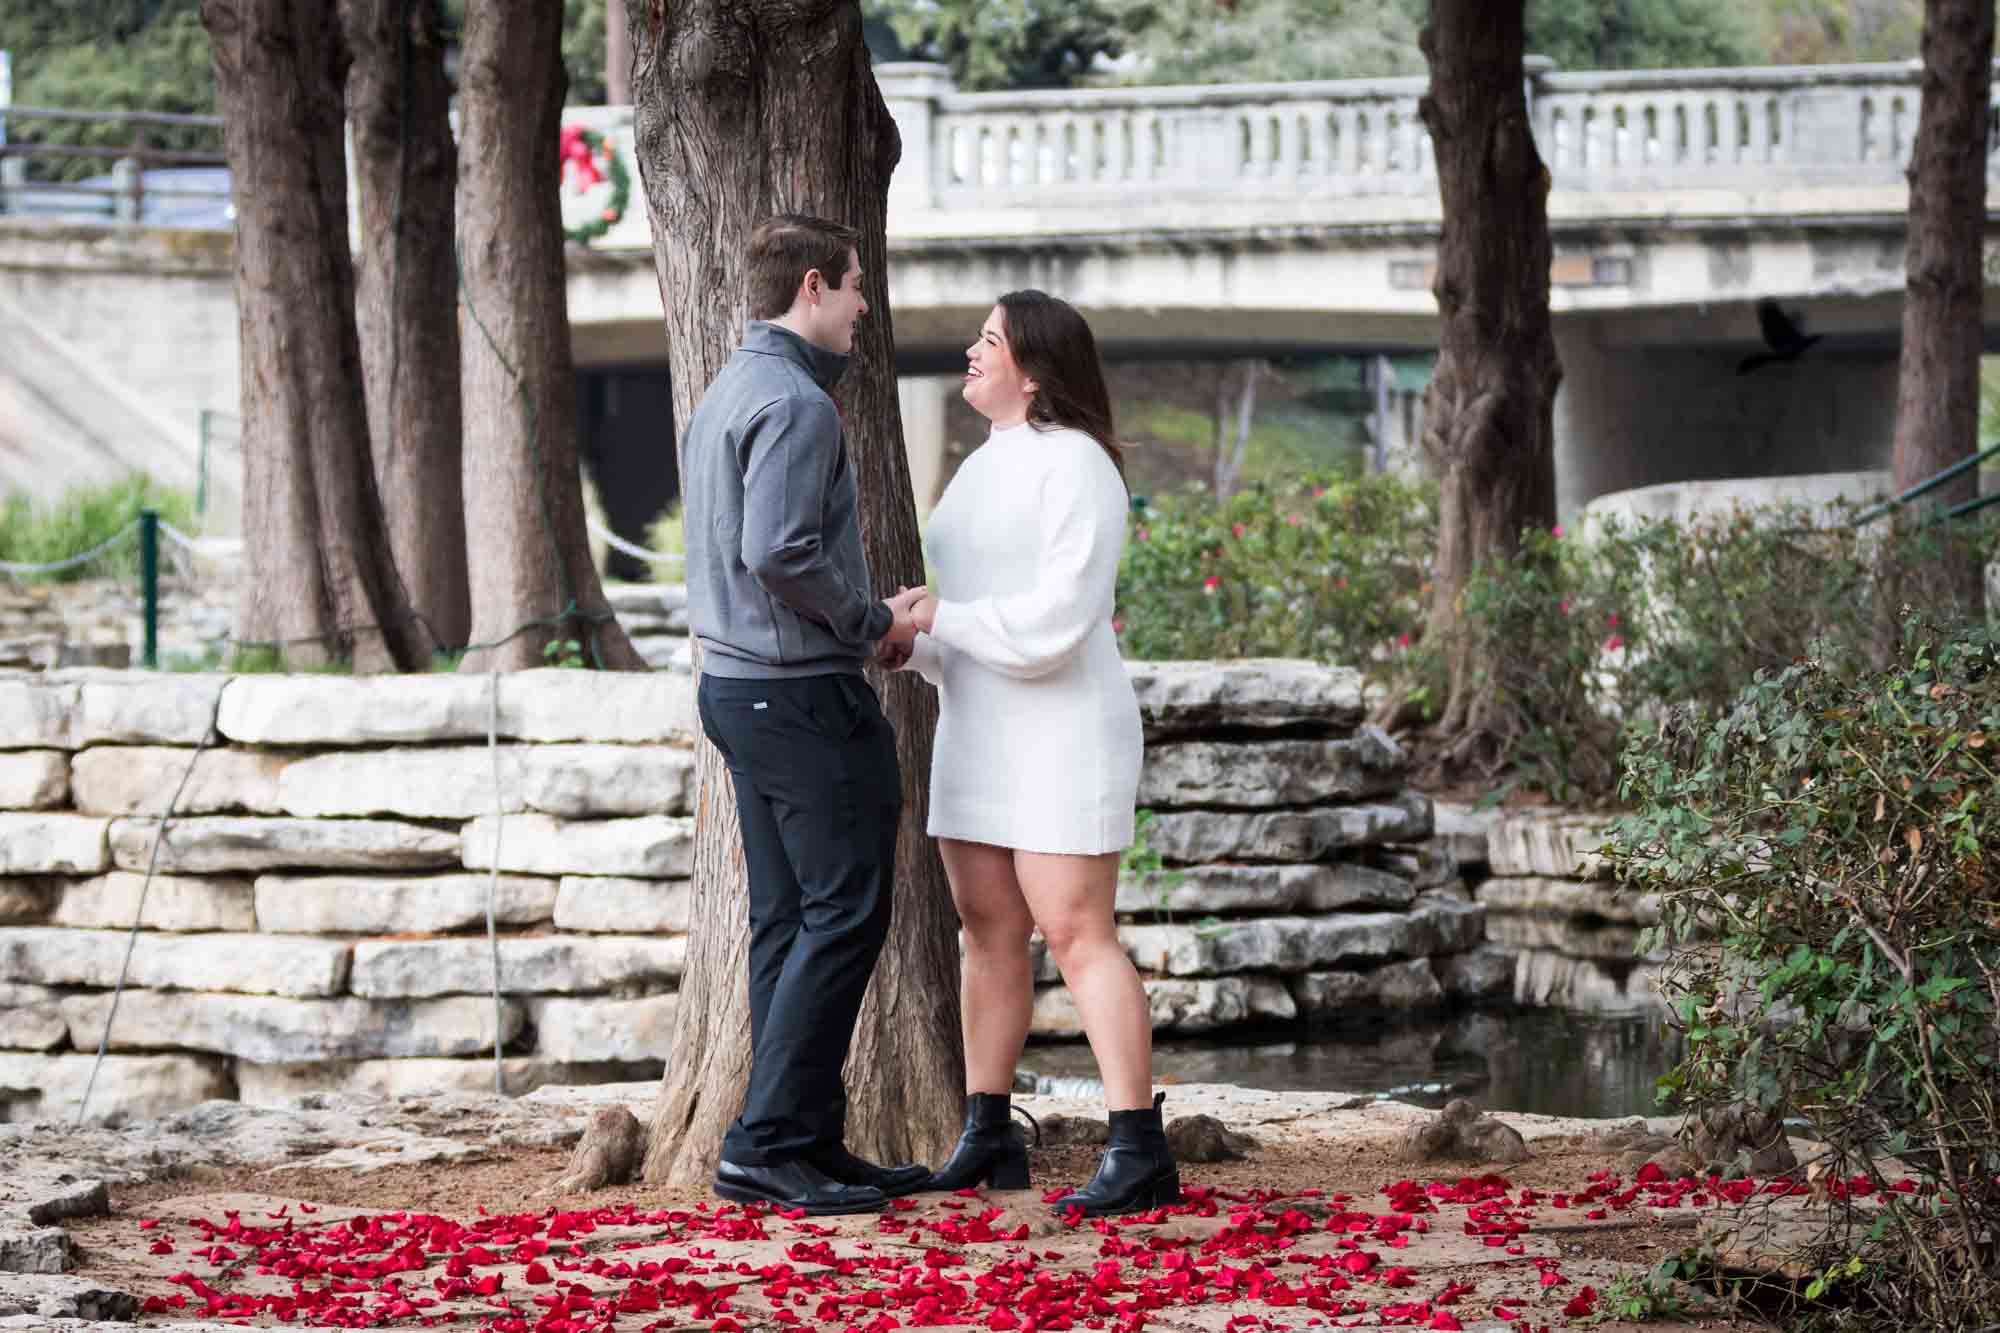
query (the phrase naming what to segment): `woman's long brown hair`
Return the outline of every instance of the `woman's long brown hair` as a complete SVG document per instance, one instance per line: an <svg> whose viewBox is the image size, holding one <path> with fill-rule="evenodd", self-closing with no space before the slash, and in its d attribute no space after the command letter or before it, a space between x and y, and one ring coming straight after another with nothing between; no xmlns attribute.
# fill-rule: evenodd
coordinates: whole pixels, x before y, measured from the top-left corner
<svg viewBox="0 0 2000 1333"><path fill-rule="evenodd" d="M996 302L1002 310L1009 349L1015 363L1037 387L1028 409L1028 420L1033 424L1069 427L1089 435L1099 443L1123 478L1124 462L1116 439L1109 393L1092 332L1083 318L1070 304L1034 288L1006 292Z"/></svg>

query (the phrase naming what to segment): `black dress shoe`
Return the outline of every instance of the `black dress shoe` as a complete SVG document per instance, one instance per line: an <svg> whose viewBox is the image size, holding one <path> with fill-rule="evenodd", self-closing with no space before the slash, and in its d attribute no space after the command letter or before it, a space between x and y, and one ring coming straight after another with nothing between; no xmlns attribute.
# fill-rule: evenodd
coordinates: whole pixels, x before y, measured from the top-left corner
<svg viewBox="0 0 2000 1333"><path fill-rule="evenodd" d="M873 1187L887 1197L897 1197L925 1187L931 1176L929 1169L920 1165L879 1166L855 1155L839 1144L814 1151L809 1160L826 1177L841 1184Z"/></svg>
<svg viewBox="0 0 2000 1333"><path fill-rule="evenodd" d="M784 1209L802 1209L808 1215L832 1215L880 1211L887 1200L883 1192L873 1187L836 1182L808 1162L795 1160L775 1164L751 1165L719 1160L714 1185L716 1194L734 1200L767 1204Z"/></svg>

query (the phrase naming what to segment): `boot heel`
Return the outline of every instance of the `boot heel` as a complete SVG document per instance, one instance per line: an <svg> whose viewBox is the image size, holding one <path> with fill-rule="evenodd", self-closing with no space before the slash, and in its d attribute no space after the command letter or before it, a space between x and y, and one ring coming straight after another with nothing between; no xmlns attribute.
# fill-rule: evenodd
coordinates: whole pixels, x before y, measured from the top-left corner
<svg viewBox="0 0 2000 1333"><path fill-rule="evenodd" d="M1148 1206L1156 1208L1184 1203L1177 1168L1155 1182L1150 1189L1150 1202Z"/></svg>
<svg viewBox="0 0 2000 1333"><path fill-rule="evenodd" d="M998 1190L1023 1190L1030 1187L1029 1161L1025 1153L1017 1149L1015 1153L999 1155L992 1160L987 1182L990 1188Z"/></svg>

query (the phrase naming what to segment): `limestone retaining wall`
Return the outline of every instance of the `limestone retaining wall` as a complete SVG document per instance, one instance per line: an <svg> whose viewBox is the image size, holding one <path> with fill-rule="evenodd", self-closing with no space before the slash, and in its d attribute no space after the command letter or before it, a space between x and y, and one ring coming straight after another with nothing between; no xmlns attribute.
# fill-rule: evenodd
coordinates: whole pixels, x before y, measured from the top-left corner
<svg viewBox="0 0 2000 1333"><path fill-rule="evenodd" d="M651 1076L667 1060L689 919L693 721L688 677L543 670L489 678L163 675L106 671L0 675L0 1119L50 1118L73 1110L106 1022L135 913L141 918L92 1114L162 1112L213 1096L264 1102L313 1087L381 1091L490 1086L496 1030L511 1087ZM1183 1032L1492 993L1492 968L1478 951L1486 910L1454 891L1450 860L1430 850L1431 802L1405 788L1401 749L1365 725L1359 677L1302 663L1134 664L1149 739L1140 803L1154 813L1145 837L1166 864L1121 885L1124 943L1144 972L1157 1028ZM1034 1030L1075 1035L1074 1006L1044 959ZM496 865L501 1000L489 997L488 882ZM155 854L156 814L181 791L141 914L138 893Z"/></svg>

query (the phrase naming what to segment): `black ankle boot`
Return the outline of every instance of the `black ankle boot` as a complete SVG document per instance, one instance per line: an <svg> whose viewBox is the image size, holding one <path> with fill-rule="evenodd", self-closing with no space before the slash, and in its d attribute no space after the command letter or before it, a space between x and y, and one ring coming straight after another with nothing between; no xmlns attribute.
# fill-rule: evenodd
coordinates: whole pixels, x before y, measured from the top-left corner
<svg viewBox="0 0 2000 1333"><path fill-rule="evenodd" d="M944 1191L963 1189L984 1183L1001 1190L1016 1190L1029 1188L1029 1164L1025 1147L1011 1120L1011 1094L972 1093L967 1095L963 1133L946 1164L932 1175L926 1189Z"/></svg>
<svg viewBox="0 0 2000 1333"><path fill-rule="evenodd" d="M1057 1200L1051 1207L1060 1215L1079 1208L1086 1217L1130 1213L1182 1202L1177 1168L1164 1135L1161 1112L1164 1095L1160 1093L1149 1108L1109 1112L1110 1135L1095 1175L1084 1189Z"/></svg>

